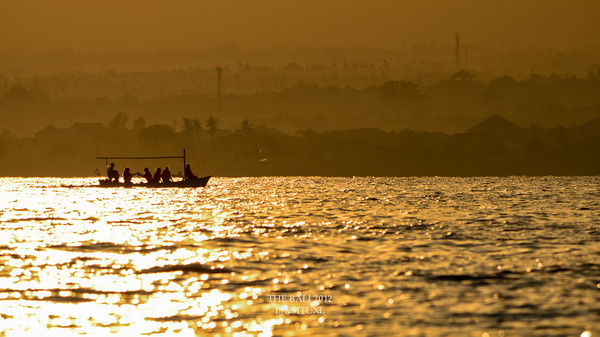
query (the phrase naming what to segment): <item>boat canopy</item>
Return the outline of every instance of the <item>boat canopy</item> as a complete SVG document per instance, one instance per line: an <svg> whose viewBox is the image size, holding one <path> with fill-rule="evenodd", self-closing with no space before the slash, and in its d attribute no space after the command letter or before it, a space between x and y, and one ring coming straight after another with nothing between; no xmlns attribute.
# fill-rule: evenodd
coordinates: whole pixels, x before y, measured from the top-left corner
<svg viewBox="0 0 600 337"><path fill-rule="evenodd" d="M183 159L183 165L185 170L186 164L186 149L183 149L183 155L179 156L138 156L134 157L124 156L99 156L95 158L98 159L104 159L107 167L108 167L108 161L114 159L168 159Z"/></svg>

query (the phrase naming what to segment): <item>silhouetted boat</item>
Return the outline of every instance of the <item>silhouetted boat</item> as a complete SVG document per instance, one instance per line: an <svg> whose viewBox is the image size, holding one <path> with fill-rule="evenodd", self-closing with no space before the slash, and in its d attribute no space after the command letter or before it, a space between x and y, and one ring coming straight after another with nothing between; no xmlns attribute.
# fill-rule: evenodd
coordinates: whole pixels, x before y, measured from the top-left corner
<svg viewBox="0 0 600 337"><path fill-rule="evenodd" d="M163 183L132 183L128 184L121 182L117 182L111 181L104 179L99 180L100 187L137 187L160 188L185 187L205 187L212 176L206 176L195 179L191 179L171 182Z"/></svg>
<svg viewBox="0 0 600 337"><path fill-rule="evenodd" d="M170 182L156 183L127 183L116 181L111 181L108 179L99 179L99 187L138 187L159 188L188 187L186 188L205 187L212 176L205 176L203 177L188 179ZM183 159L184 171L186 164L186 151L184 148L182 156L175 156L131 157L95 157L98 159L104 159L108 168L108 160L120 159L124 159L128 160L133 159Z"/></svg>

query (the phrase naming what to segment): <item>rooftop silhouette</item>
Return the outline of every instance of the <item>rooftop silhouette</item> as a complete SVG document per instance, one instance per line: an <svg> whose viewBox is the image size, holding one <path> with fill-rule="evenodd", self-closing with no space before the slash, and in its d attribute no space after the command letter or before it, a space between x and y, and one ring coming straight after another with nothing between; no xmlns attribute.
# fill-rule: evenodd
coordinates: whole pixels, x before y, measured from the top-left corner
<svg viewBox="0 0 600 337"><path fill-rule="evenodd" d="M36 97L29 91L22 86L16 85L18 86L13 86L5 93L0 98L0 103L9 104L21 104L34 103L40 100Z"/></svg>
<svg viewBox="0 0 600 337"><path fill-rule="evenodd" d="M487 133L491 135L500 136L506 136L522 134L525 129L515 124L496 114L495 114L481 122L468 129L468 132L473 133Z"/></svg>

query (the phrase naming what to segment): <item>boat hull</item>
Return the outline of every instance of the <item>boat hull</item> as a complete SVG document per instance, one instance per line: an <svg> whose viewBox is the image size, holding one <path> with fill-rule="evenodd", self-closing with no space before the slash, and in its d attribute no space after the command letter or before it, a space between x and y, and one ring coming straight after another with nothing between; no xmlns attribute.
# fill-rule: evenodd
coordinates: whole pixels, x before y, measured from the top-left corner
<svg viewBox="0 0 600 337"><path fill-rule="evenodd" d="M105 179L99 181L99 187L136 187L159 188L188 188L205 187L212 176L206 176L200 178L164 183L143 183L135 184L137 183L126 184L122 182L112 182Z"/></svg>

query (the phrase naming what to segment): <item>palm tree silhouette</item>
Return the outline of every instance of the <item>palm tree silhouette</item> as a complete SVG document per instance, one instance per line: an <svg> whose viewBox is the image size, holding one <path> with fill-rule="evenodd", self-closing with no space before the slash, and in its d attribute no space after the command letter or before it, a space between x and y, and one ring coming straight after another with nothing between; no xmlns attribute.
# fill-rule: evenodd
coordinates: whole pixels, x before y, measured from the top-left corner
<svg viewBox="0 0 600 337"><path fill-rule="evenodd" d="M218 125L220 122L218 119L213 116L209 116L207 120L206 119L205 124L208 130L209 134L209 135L211 138L215 136L214 135L218 130Z"/></svg>
<svg viewBox="0 0 600 337"><path fill-rule="evenodd" d="M253 124L249 122L249 120L248 119L244 119L241 123L241 125L240 132L244 134L250 134L253 129Z"/></svg>

